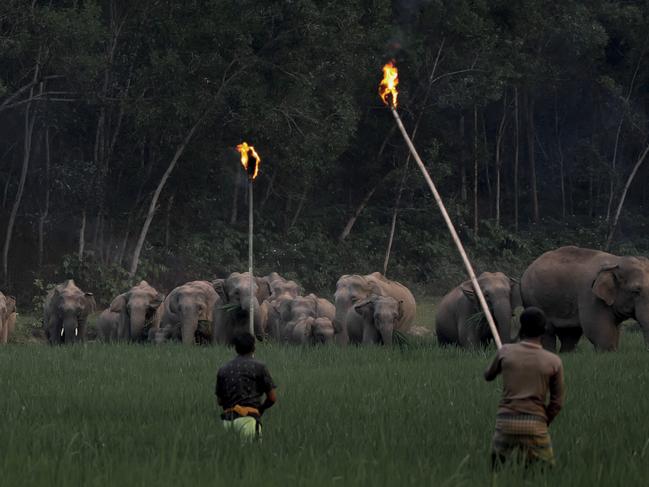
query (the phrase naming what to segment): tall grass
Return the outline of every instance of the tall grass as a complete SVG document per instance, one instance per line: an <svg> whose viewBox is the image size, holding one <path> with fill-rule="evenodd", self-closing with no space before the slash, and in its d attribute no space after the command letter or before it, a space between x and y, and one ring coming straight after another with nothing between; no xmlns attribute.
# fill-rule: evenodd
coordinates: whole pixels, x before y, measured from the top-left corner
<svg viewBox="0 0 649 487"><path fill-rule="evenodd" d="M213 395L216 368L231 357L232 351L219 347L145 346L92 344L55 348L39 345L16 345L0 348L0 485L168 486L191 485L488 485L492 480L488 464L489 446L500 387L485 383L481 376L494 350L471 352L438 348L432 341L414 343L405 349L365 348L301 348L261 344L256 355L268 365L278 385L279 403L265 415L263 443L245 446L222 430ZM597 354L584 342L577 353L563 356L568 389L567 406L551 428L558 464L554 471L526 474L516 469L499 473L496 485L645 485L649 476L649 356L638 333L626 333L619 353Z"/></svg>

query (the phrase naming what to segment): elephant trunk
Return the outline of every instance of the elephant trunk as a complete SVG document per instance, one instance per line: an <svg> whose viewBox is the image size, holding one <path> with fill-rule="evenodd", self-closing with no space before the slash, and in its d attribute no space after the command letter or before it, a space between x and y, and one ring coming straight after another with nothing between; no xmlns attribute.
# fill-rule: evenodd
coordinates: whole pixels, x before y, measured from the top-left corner
<svg viewBox="0 0 649 487"><path fill-rule="evenodd" d="M508 301L504 303L498 303L492 307L492 312L502 343L511 343L511 330L512 308ZM487 333L491 334L490 329Z"/></svg>
<svg viewBox="0 0 649 487"><path fill-rule="evenodd" d="M379 328L379 332L383 345L391 346L393 343L393 334L394 326L391 324L385 324Z"/></svg>
<svg viewBox="0 0 649 487"><path fill-rule="evenodd" d="M78 329L78 323L77 318L75 314L70 313L65 315L63 321L63 330L62 328L63 335L61 341L65 343L73 343L77 341Z"/></svg>
<svg viewBox="0 0 649 487"><path fill-rule="evenodd" d="M244 297L240 306L244 313L246 321L246 330L248 330L250 317L250 313L253 312L253 334L259 339L263 338L263 336L265 325L262 315L260 304L256 297L251 301L249 297ZM252 305L252 311L251 308L251 303Z"/></svg>
<svg viewBox="0 0 649 487"><path fill-rule="evenodd" d="M198 325L198 318L196 313L184 313L181 320L182 343L185 345L195 345L195 335Z"/></svg>
<svg viewBox="0 0 649 487"><path fill-rule="evenodd" d="M130 340L139 340L143 338L145 326L146 326L146 310L132 309L129 317L130 325L127 329L127 334L128 332Z"/></svg>

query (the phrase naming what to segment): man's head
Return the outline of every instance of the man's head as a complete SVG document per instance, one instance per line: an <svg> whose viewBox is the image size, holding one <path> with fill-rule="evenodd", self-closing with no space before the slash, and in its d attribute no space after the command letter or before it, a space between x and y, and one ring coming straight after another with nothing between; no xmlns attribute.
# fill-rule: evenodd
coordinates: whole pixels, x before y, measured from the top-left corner
<svg viewBox="0 0 649 487"><path fill-rule="evenodd" d="M532 338L537 338L541 336L545 333L546 319L544 312L540 309L536 307L527 307L520 316L520 335L521 339Z"/></svg>
<svg viewBox="0 0 649 487"><path fill-rule="evenodd" d="M238 355L247 355L253 353L255 350L255 337L249 333L245 332L234 335L232 342Z"/></svg>

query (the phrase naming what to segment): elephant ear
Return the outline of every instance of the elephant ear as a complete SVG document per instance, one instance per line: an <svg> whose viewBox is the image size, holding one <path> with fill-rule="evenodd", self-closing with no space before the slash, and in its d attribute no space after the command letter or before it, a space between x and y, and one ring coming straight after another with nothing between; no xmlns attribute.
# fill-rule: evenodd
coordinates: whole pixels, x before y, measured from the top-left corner
<svg viewBox="0 0 649 487"><path fill-rule="evenodd" d="M508 277L510 282L510 297L512 313L516 308L523 306L521 290L520 280Z"/></svg>
<svg viewBox="0 0 649 487"><path fill-rule="evenodd" d="M221 299L223 303L227 303L228 302L227 295L225 288L225 279L215 279L211 284L214 289L218 295Z"/></svg>
<svg viewBox="0 0 649 487"><path fill-rule="evenodd" d="M463 293L470 301L474 302L476 298L475 297L475 293L473 285L471 281L467 280L460 285L460 288Z"/></svg>
<svg viewBox="0 0 649 487"><path fill-rule="evenodd" d="M11 296L6 296L7 314L10 315L15 312L16 312L16 301L15 297Z"/></svg>
<svg viewBox="0 0 649 487"><path fill-rule="evenodd" d="M374 305L374 300L371 298L367 298L369 299L362 300L357 303L353 306L354 310L360 315L366 319L371 320L373 319Z"/></svg>
<svg viewBox="0 0 649 487"><path fill-rule="evenodd" d="M615 274L615 270L619 267L615 265L616 266L608 266L602 267L593 283L592 288L593 292L597 297L605 302L610 307L615 301L617 295L619 283L616 275Z"/></svg>
<svg viewBox="0 0 649 487"><path fill-rule="evenodd" d="M152 299L149 304L149 306L153 309L158 309L163 302L165 297L164 294L158 292Z"/></svg>
<svg viewBox="0 0 649 487"><path fill-rule="evenodd" d="M89 313L91 313L95 311L96 307L96 302L93 293L86 292L84 295L86 303L86 308Z"/></svg>
<svg viewBox="0 0 649 487"><path fill-rule="evenodd" d="M110 311L116 313L120 313L125 310L128 299L126 293L118 295L111 303L110 306Z"/></svg>
<svg viewBox="0 0 649 487"><path fill-rule="evenodd" d="M260 303L266 300L271 296L272 292L271 286L267 279L260 277L256 277L255 280L258 287L257 298L259 303Z"/></svg>

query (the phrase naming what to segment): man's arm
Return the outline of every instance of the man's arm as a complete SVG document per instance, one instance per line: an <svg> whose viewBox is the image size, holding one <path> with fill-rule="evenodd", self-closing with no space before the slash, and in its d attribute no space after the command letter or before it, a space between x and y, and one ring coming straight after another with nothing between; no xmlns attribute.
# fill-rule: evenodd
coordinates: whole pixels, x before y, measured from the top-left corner
<svg viewBox="0 0 649 487"><path fill-rule="evenodd" d="M266 393L266 397L264 403L260 406L259 410L260 414L262 414L268 409L272 407L276 402L277 398L275 389L273 388Z"/></svg>
<svg viewBox="0 0 649 487"><path fill-rule="evenodd" d="M565 390L564 386L563 367L561 361L557 370L550 378L549 383L550 398L549 403L546 407L546 414L548 418L548 424L550 424L559 413L562 408L564 400L564 394Z"/></svg>
<svg viewBox="0 0 649 487"><path fill-rule="evenodd" d="M498 375L501 371L501 356L500 351L498 351L491 364L484 372L484 377L486 381L493 381Z"/></svg>

